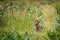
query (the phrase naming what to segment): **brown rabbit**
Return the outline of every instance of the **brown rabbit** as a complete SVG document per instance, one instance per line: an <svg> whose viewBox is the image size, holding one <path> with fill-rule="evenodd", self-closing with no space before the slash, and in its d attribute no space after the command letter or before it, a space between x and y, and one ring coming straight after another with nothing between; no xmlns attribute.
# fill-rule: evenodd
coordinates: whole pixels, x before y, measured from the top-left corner
<svg viewBox="0 0 60 40"><path fill-rule="evenodd" d="M42 26L43 25L39 24L40 23L38 18L36 21L36 24L35 25L36 31L40 31L41 28L42 30Z"/></svg>

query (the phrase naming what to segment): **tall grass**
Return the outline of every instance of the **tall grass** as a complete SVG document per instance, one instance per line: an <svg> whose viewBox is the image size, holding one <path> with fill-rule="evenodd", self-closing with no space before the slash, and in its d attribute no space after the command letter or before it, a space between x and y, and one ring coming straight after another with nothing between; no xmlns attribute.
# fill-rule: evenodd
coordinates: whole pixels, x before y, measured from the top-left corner
<svg viewBox="0 0 60 40"><path fill-rule="evenodd" d="M5 22L8 24L2 29L1 30L2 32L0 34L0 40L49 40L48 36L47 38L47 33L45 33L49 30L52 30L53 28L56 16L55 9L53 5L55 4L51 5L53 4L49 4L51 3L50 1L48 5L48 1L42 1L42 0L38 2L38 1L35 0L36 1L32 2L33 0L27 0L29 1L25 0L21 0L17 1L13 1L13 2L12 6L8 4L12 3L9 1L4 1L6 7L7 4L7 7L5 8L6 12L5 10L4 15L6 15L6 19L8 22L5 21L3 17L3 20L2 20L1 26L3 22L4 23ZM41 32L31 31L33 30L35 26L34 26L36 21L36 17L37 18L41 19L41 23L43 26L43 30ZM1 14L0 15L4 16L2 15L4 14L0 12ZM51 11L52 9L53 11L54 12ZM13 16L12 14L13 11ZM12 9L10 8L12 7ZM12 11L12 12L11 13L11 11ZM1 19L2 19L2 18L1 17Z"/></svg>

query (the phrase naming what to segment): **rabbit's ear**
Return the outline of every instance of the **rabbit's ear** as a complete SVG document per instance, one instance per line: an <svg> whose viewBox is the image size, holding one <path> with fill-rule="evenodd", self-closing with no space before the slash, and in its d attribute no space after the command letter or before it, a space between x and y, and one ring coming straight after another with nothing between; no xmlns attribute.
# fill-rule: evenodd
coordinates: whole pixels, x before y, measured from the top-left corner
<svg viewBox="0 0 60 40"><path fill-rule="evenodd" d="M35 19L38 21L41 21L41 19L39 18Z"/></svg>
<svg viewBox="0 0 60 40"><path fill-rule="evenodd" d="M36 20L39 21L38 17Z"/></svg>
<svg viewBox="0 0 60 40"><path fill-rule="evenodd" d="M38 20L39 20L39 18L35 19Z"/></svg>

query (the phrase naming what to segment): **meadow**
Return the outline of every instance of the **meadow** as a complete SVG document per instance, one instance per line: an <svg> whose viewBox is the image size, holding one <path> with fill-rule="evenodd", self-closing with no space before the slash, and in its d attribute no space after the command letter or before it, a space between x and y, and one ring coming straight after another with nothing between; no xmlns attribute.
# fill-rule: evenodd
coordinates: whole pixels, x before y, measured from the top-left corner
<svg viewBox="0 0 60 40"><path fill-rule="evenodd" d="M60 5L59 7L60 1L58 0L59 1L55 0L8 0L10 1L6 0L1 0L0 3L0 40L60 40L60 28L59 30L60 26ZM36 21L37 17L40 21L39 22L41 23L43 27L42 28L38 33L38 31L34 31Z"/></svg>

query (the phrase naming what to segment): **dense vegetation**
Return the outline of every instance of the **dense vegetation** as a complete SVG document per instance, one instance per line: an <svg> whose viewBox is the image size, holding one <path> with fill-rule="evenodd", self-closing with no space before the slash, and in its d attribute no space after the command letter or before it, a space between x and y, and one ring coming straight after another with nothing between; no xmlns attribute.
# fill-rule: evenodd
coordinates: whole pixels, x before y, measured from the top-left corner
<svg viewBox="0 0 60 40"><path fill-rule="evenodd" d="M60 2L59 0L0 0L0 40L60 40L60 4L59 6ZM42 27L41 31L37 32L38 31L34 31L36 20L38 17L40 20L41 25L42 23L43 29Z"/></svg>
<svg viewBox="0 0 60 40"><path fill-rule="evenodd" d="M60 40L60 13L59 9L60 11L60 6L56 4L57 15L55 27L55 30L51 31L53 32L49 31L48 34L49 38L52 40Z"/></svg>

